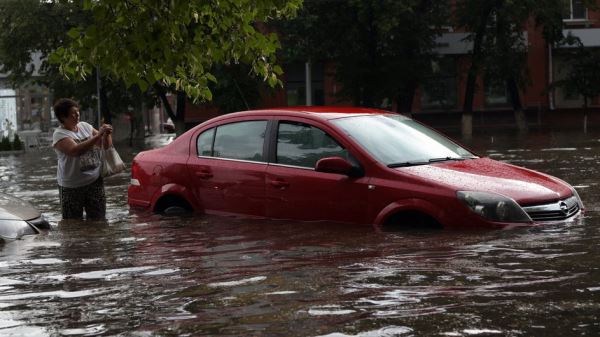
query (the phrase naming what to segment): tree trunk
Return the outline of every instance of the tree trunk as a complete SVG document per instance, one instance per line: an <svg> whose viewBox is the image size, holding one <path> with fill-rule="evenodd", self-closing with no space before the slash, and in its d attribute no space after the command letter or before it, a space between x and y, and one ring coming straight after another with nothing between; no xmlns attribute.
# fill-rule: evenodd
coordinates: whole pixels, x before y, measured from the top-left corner
<svg viewBox="0 0 600 337"><path fill-rule="evenodd" d="M468 114L463 111L461 122L461 126L462 136L464 140L471 140L472 138L473 130L473 115L472 113L468 113Z"/></svg>
<svg viewBox="0 0 600 337"><path fill-rule="evenodd" d="M412 113L412 108L414 100L416 89L416 84L411 83L409 88L404 92L399 93L398 98L398 108L399 112L404 114L411 115Z"/></svg>
<svg viewBox="0 0 600 337"><path fill-rule="evenodd" d="M187 130L185 124L185 118L186 100L186 96L185 92L181 91L177 91L177 108L176 117L173 121L175 126L176 137L182 134Z"/></svg>
<svg viewBox="0 0 600 337"><path fill-rule="evenodd" d="M462 136L466 139L472 139L473 104L477 77L483 57L482 45L488 22L490 15L495 4L490 3L482 8L482 14L477 28L475 32L475 36L473 40L473 48L470 67L468 72L464 99L462 123Z"/></svg>
<svg viewBox="0 0 600 337"><path fill-rule="evenodd" d="M100 103L101 110L101 114L105 124L112 124L112 118L108 104L108 99L107 95L106 90L103 85L102 87L101 85L100 91L100 95L101 105Z"/></svg>
<svg viewBox="0 0 600 337"><path fill-rule="evenodd" d="M185 117L186 101L187 97L185 92L181 91L177 91L176 96L176 111L174 113L171 105L166 96L166 91L164 87L157 83L154 87L158 94L165 108L168 115L174 123L176 136L183 134L187 129L185 125Z"/></svg>
<svg viewBox="0 0 600 337"><path fill-rule="evenodd" d="M139 108L140 109L134 109L133 113L134 119L133 117L133 122L134 133L131 135L137 139L143 139L145 136L144 115L145 105L143 101L140 101Z"/></svg>
<svg viewBox="0 0 600 337"><path fill-rule="evenodd" d="M528 133L528 123L524 112L522 106L519 92L517 84L514 78L509 78L507 81L508 90L513 108L515 120L519 133Z"/></svg>
<svg viewBox="0 0 600 337"><path fill-rule="evenodd" d="M369 66L370 69L375 69L377 62L377 31L375 23L373 4L369 2L368 12L367 45L367 50ZM361 95L361 104L362 106L374 108L375 107L375 94L371 82L375 79L369 78L366 85L363 89Z"/></svg>
<svg viewBox="0 0 600 337"><path fill-rule="evenodd" d="M167 98L165 88L161 85L157 83L153 86L162 102L167 114L171 120L175 122L176 118L177 119L175 114L170 103Z"/></svg>
<svg viewBox="0 0 600 337"><path fill-rule="evenodd" d="M584 134L587 134L588 126L588 99L585 95L584 97L584 113L583 126Z"/></svg>

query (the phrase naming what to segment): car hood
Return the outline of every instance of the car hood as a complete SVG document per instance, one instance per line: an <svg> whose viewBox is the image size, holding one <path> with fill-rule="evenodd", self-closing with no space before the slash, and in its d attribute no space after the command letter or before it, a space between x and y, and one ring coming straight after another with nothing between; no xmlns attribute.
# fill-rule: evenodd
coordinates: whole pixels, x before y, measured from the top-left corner
<svg viewBox="0 0 600 337"><path fill-rule="evenodd" d="M36 209L29 203L18 198L13 197L9 195L3 194L0 193L0 219L7 219L14 220L18 219L23 220L29 220L34 219L40 216L40 212Z"/></svg>
<svg viewBox="0 0 600 337"><path fill-rule="evenodd" d="M427 165L397 168L403 172L447 186L457 191L462 190L493 192L512 198L522 205L527 205L551 202L571 196L572 192L570 186L558 178L527 169L504 163L487 158L479 158L470 160L446 162Z"/></svg>

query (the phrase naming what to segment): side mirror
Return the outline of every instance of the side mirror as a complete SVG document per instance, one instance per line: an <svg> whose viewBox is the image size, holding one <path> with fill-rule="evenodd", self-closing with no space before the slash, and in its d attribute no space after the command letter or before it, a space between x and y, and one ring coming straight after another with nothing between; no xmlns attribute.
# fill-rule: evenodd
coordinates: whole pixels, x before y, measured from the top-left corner
<svg viewBox="0 0 600 337"><path fill-rule="evenodd" d="M315 171L320 172L341 174L354 177L362 176L363 174L362 170L352 165L350 162L343 158L339 157L326 157L317 161L315 168Z"/></svg>

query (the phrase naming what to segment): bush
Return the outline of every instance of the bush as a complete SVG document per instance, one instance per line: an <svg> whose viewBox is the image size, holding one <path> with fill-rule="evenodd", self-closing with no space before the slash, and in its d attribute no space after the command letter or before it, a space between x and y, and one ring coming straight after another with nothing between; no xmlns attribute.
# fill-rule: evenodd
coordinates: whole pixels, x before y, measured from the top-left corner
<svg viewBox="0 0 600 337"><path fill-rule="evenodd" d="M15 133L14 138L12 144L12 149L15 150L22 150L23 148L23 143L20 139L17 133L16 135Z"/></svg>
<svg viewBox="0 0 600 337"><path fill-rule="evenodd" d="M0 151L9 151L13 150L18 151L24 149L24 145L17 134L16 133L12 142L10 141L9 137L5 136L0 140Z"/></svg>
<svg viewBox="0 0 600 337"><path fill-rule="evenodd" d="M4 136L0 142L0 151L10 151L12 148L11 143L8 137L6 136Z"/></svg>

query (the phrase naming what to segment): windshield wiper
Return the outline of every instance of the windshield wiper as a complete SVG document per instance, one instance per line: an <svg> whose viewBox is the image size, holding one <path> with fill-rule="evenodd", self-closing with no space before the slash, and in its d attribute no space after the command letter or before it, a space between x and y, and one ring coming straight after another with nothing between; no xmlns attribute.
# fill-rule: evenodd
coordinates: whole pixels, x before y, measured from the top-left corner
<svg viewBox="0 0 600 337"><path fill-rule="evenodd" d="M461 161L466 159L467 158L458 157L454 157L446 156L448 157L433 158L429 159L430 164L431 163L435 162L450 161Z"/></svg>
<svg viewBox="0 0 600 337"><path fill-rule="evenodd" d="M454 157L446 156L448 157L432 158L426 161L410 161L393 163L386 165L390 168L405 167L409 166L426 165L431 163L447 161L462 161L468 159L477 158L475 157Z"/></svg>
<svg viewBox="0 0 600 337"><path fill-rule="evenodd" d="M387 167L391 168L406 167L411 166L424 165L429 164L429 162L423 161L407 161L405 162L401 162L388 164Z"/></svg>

